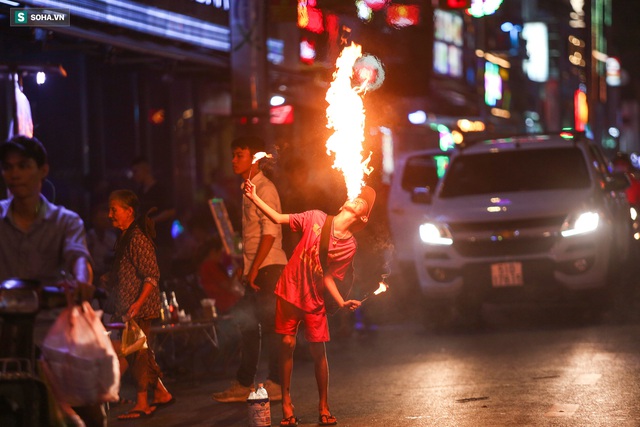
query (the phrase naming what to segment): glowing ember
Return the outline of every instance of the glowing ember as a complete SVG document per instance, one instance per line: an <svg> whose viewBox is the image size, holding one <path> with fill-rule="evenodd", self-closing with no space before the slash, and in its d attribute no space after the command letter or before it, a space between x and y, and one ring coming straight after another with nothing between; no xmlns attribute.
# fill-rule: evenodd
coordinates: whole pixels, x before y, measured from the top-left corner
<svg viewBox="0 0 640 427"><path fill-rule="evenodd" d="M388 288L388 285L383 282L379 282L379 286L377 290L373 292L373 295L377 295L381 293L386 292Z"/></svg>
<svg viewBox="0 0 640 427"><path fill-rule="evenodd" d="M353 88L351 83L354 71L354 64L362 55L361 45L353 44L344 48L336 62L336 70L334 74L334 79L325 97L329 105L326 112L328 121L327 127L335 131L326 142L327 154L335 154L333 168L338 170L344 175L348 199L355 199L359 194L361 189L365 184L363 180L365 174L370 174L373 169L368 166L372 153L363 161L363 149L365 117L363 102L360 95L362 87Z"/></svg>
<svg viewBox="0 0 640 427"><path fill-rule="evenodd" d="M274 157L272 155L265 152L256 152L253 157L252 164L254 164L258 161L263 158L270 158Z"/></svg>
<svg viewBox="0 0 640 427"><path fill-rule="evenodd" d="M365 301L371 296L379 295L380 294L387 291L389 287L390 286L385 283L384 278L386 276L383 276L383 280L379 283L379 287L372 293L367 293L363 299L362 298L361 303Z"/></svg>

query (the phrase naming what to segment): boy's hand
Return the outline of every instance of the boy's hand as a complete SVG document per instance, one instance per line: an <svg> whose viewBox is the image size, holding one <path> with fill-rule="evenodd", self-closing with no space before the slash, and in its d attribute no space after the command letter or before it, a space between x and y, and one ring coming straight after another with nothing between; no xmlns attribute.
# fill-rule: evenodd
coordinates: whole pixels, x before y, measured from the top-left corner
<svg viewBox="0 0 640 427"><path fill-rule="evenodd" d="M245 196L249 198L250 200L254 200L254 198L256 195L256 187L248 178L244 183L244 188Z"/></svg>
<svg viewBox="0 0 640 427"><path fill-rule="evenodd" d="M344 302L343 307L344 308L348 308L352 311L355 311L362 303L361 301L357 300L348 300Z"/></svg>

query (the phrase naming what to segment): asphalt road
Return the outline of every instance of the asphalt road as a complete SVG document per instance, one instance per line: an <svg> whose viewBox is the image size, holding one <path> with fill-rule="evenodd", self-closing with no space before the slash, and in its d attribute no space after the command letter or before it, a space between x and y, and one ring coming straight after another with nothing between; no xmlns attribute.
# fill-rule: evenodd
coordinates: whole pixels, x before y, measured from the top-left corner
<svg viewBox="0 0 640 427"><path fill-rule="evenodd" d="M368 307L369 327L362 330L351 329L352 322L340 323L337 317L332 319L332 340L327 346L330 363L330 405L341 426L436 426L440 427L525 426L597 426L640 427L640 320L638 299L635 293L622 300L601 319L586 319L564 306L505 307L485 306L484 315L486 321L483 329L473 332L455 331L437 334L423 330L414 303L381 296ZM126 423L138 426L248 426L247 405L243 403L221 404L211 400L211 393L225 388L233 377L235 361L231 358L225 366L203 366L202 360L184 363L182 369L168 372L166 381L178 402L159 411L150 418ZM318 425L317 396L312 364L301 347L296 355L293 382L293 401L302 426ZM110 425L125 425L115 417L127 409L125 405L110 408ZM281 418L281 404L272 403L272 423L277 426ZM125 378L121 394L126 397L134 397L130 382ZM258 381L264 376L264 367L260 368ZM188 351L186 355L192 358L199 352Z"/></svg>

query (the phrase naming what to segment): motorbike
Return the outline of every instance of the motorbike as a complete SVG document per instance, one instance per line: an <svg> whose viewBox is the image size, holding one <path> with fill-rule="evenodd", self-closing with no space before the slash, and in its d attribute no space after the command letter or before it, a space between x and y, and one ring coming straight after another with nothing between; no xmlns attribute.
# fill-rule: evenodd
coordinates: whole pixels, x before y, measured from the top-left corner
<svg viewBox="0 0 640 427"><path fill-rule="evenodd" d="M44 426L49 424L48 390L45 384L36 373L36 348L34 344L34 333L36 317L40 310L47 307L47 303L58 299L62 290L42 287L37 280L11 279L0 282L0 340L3 344L0 348L0 425L21 427L36 426Z"/></svg>
<svg viewBox="0 0 640 427"><path fill-rule="evenodd" d="M38 427L50 425L50 395L47 386L38 372L36 364L39 356L37 346L34 342L34 333L36 326L36 318L42 310L64 307L69 304L69 296L63 284L44 286L37 280L17 279L8 279L0 283L0 344L0 406L0 427ZM101 293L95 296L101 299L107 296Z"/></svg>

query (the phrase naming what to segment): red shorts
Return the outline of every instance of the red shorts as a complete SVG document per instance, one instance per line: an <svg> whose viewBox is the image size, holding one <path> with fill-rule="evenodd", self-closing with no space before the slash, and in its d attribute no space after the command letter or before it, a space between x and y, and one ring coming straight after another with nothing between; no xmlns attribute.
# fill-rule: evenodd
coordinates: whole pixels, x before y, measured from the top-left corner
<svg viewBox="0 0 640 427"><path fill-rule="evenodd" d="M327 317L326 312L316 313L307 313L278 296L276 306L275 332L279 334L295 336L301 321L304 325L305 339L309 342L325 342L330 341Z"/></svg>

